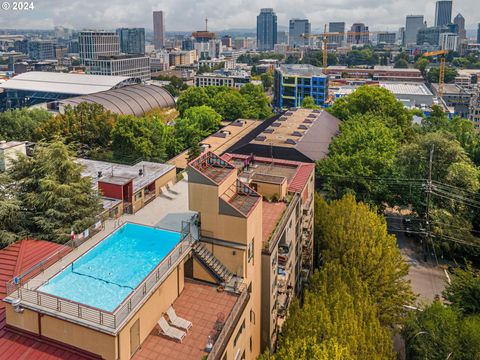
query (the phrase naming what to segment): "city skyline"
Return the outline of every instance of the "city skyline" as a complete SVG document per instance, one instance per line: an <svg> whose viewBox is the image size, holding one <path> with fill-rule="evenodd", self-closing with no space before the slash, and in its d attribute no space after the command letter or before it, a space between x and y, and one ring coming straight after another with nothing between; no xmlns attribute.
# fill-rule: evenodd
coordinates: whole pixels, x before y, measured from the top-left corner
<svg viewBox="0 0 480 360"><path fill-rule="evenodd" d="M209 28L216 31L238 29L255 29L257 15L262 7L272 7L277 14L279 29L288 28L288 21L293 18L308 18L312 25L312 31L318 31L328 22L345 22L347 27L356 22L365 23L372 30L396 30L405 24L405 16L413 14L424 15L429 26L434 25L435 1L421 2L410 0L400 2L392 1L385 3L378 0L348 0L320 2L312 2L302 1L294 6L290 2L283 0L270 0L260 5L251 0L244 0L239 4L226 7L224 2L217 0L206 0L202 2L178 1L168 0L163 2L160 9L157 2L148 0L137 4L124 0L98 2L73 0L68 3L57 0L45 0L40 3L35 3L35 10L21 13L15 13L16 16L0 16L0 28L8 29L50 29L57 25L79 30L88 28L101 29L114 29L120 27L142 27L152 31L152 11L163 10L168 31L191 31L204 28L204 18L209 17ZM480 16L472 17L467 14L477 14L476 0L454 0L452 17L459 13L465 14L466 29L476 29Z"/></svg>

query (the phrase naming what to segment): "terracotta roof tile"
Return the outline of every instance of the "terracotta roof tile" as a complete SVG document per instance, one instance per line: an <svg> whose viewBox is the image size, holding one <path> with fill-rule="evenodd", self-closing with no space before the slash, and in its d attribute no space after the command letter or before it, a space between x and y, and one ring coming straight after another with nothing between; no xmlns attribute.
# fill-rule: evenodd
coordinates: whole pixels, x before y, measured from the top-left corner
<svg viewBox="0 0 480 360"><path fill-rule="evenodd" d="M0 300L0 358L12 360L25 360L29 359L42 360L66 359L71 360L77 360L94 359L95 357L51 342L45 339L41 339L34 336L15 331L6 327L5 310L5 303ZM4 298L6 294L6 282L27 270L36 264L63 247L63 245L45 241L25 239L8 246L0 251L0 299Z"/></svg>

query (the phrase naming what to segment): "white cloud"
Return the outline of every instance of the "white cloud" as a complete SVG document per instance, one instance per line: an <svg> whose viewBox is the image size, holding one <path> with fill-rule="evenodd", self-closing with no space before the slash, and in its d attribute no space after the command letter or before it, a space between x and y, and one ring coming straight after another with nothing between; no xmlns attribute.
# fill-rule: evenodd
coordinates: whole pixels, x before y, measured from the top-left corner
<svg viewBox="0 0 480 360"><path fill-rule="evenodd" d="M156 0L72 0L68 1L56 0L33 0L36 9L29 12L0 11L0 28L41 28L48 29L58 25L80 29L84 28L111 29L122 26L132 26L152 28L152 10L165 10L167 31L188 31L198 29L203 29L205 16L209 18L209 28L217 30L236 28L255 28L257 15L261 7L273 7L277 13L279 25L287 26L289 19L295 17L306 17L311 21L313 29L320 29L330 21L345 21L348 26L354 22L362 22L377 30L387 29L395 30L404 25L406 14L424 14L428 23L432 25L435 6L435 0L422 1L411 0L264 0L261 4L254 0L167 0L160 2ZM466 19L467 27L476 29L476 23L480 22L480 13L477 0L455 0L452 17L461 12Z"/></svg>

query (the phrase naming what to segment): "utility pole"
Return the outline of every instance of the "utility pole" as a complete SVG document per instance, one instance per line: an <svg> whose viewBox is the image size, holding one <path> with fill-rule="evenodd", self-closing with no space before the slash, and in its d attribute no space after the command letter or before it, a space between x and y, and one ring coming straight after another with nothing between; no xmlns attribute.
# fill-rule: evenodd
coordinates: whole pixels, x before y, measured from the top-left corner
<svg viewBox="0 0 480 360"><path fill-rule="evenodd" d="M424 245L424 258L426 261L427 257L426 251L428 244L428 242L431 241L431 235L430 212L430 207L432 191L433 190L432 183L432 167L433 163L434 145L432 145L429 156L428 174L428 178L426 186L426 241ZM432 246L433 248L433 241Z"/></svg>

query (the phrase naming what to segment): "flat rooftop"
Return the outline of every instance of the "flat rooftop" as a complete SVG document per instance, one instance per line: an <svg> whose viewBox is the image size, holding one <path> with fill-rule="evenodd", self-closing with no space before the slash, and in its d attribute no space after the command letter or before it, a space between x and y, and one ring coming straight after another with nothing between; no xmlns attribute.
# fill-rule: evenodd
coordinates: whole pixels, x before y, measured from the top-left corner
<svg viewBox="0 0 480 360"><path fill-rule="evenodd" d="M226 319L232 310L234 305L238 298L236 295L226 292L218 292L216 286L198 282L186 280L183 291L178 298L174 301L173 306L178 316L182 317L191 321L193 325L181 343L172 340L159 335L159 328L154 328L141 347L131 359L136 360L169 359L198 360L208 353L204 350L208 341L208 337L216 338L218 335L215 325L218 319L222 317Z"/></svg>
<svg viewBox="0 0 480 360"><path fill-rule="evenodd" d="M87 159L79 158L75 161L83 166L82 175L83 176L92 178L94 188L96 188L99 181L112 184L123 185L133 180L133 191L135 192L150 184L171 170L175 168L173 165L152 162L142 161L134 165L127 165Z"/></svg>
<svg viewBox="0 0 480 360"><path fill-rule="evenodd" d="M280 66L279 71L285 76L296 76L309 77L316 76L316 77L323 76L327 76L323 72L322 68L317 67L309 64L286 64Z"/></svg>
<svg viewBox="0 0 480 360"><path fill-rule="evenodd" d="M5 150L11 148L17 147L18 146L26 144L24 143L26 142L18 141L10 141L4 142L0 141L0 150Z"/></svg>
<svg viewBox="0 0 480 360"><path fill-rule="evenodd" d="M262 216L262 228L263 242L268 241L271 235L275 229L285 210L288 205L284 202L273 202L263 201L262 204L263 211Z"/></svg>
<svg viewBox="0 0 480 360"><path fill-rule="evenodd" d="M244 136L257 127L263 122L263 121L247 119L238 119L225 126L215 133L202 140L200 143L206 150L211 151L218 155L220 155ZM185 169L188 164L188 154L189 150L186 150L166 163L175 165L178 169Z"/></svg>
<svg viewBox="0 0 480 360"><path fill-rule="evenodd" d="M420 95L433 96L433 95L426 85L427 84L421 83L414 83L408 82L410 83L392 82L381 82L379 85L384 88L396 95Z"/></svg>
<svg viewBox="0 0 480 360"><path fill-rule="evenodd" d="M61 93L68 94L83 95L95 93L108 90L120 86L129 82L131 78L123 76L111 76L69 73L43 72L37 72L33 71L20 74L1 84L0 87L7 90L14 90L31 91Z"/></svg>

